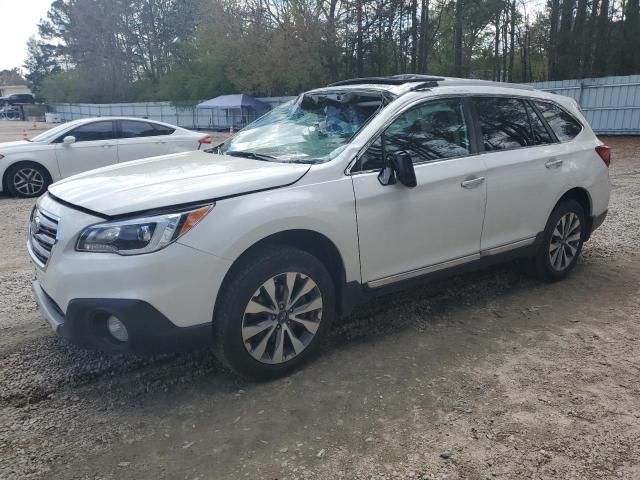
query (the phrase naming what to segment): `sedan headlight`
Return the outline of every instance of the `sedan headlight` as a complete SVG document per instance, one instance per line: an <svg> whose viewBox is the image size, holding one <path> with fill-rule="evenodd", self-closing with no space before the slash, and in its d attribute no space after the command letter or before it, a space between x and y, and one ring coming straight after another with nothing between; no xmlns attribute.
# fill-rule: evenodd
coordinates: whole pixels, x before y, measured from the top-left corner
<svg viewBox="0 0 640 480"><path fill-rule="evenodd" d="M130 255L143 254L157 251L169 245L188 232L213 209L215 204L210 204L190 210L181 212L174 212L161 215L109 222L89 226L82 231L76 244L76 250L86 252L115 253L122 255Z"/></svg>

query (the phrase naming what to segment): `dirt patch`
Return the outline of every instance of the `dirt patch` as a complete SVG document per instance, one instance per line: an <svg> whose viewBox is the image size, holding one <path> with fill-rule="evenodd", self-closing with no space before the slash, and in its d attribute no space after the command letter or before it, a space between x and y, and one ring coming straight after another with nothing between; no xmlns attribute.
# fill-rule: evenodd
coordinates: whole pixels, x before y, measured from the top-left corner
<svg viewBox="0 0 640 480"><path fill-rule="evenodd" d="M609 218L585 248L584 257L569 280L549 286L522 275L514 265L505 265L373 301L335 327L321 357L296 374L271 383L245 383L223 369L209 351L142 359L132 356L111 357L78 349L54 338L38 314L29 292L31 272L24 249L24 226L32 203L0 198L5 230L0 247L0 478L121 479L161 478L368 479L446 478L451 479L526 478L565 479L640 478L640 346L640 235L640 139L605 139L615 150L611 172L614 189Z"/></svg>

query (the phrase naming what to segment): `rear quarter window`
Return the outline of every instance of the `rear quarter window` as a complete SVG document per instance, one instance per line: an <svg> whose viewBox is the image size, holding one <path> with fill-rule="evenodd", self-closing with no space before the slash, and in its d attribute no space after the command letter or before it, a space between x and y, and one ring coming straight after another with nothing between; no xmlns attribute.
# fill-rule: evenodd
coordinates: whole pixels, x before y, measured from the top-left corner
<svg viewBox="0 0 640 480"><path fill-rule="evenodd" d="M571 140L577 136L582 130L582 125L572 116L554 103L541 101L535 101L533 102L557 137L560 142L566 142Z"/></svg>
<svg viewBox="0 0 640 480"><path fill-rule="evenodd" d="M155 124L152 124L156 132L156 135L171 135L175 130L176 129L170 127L153 123Z"/></svg>
<svg viewBox="0 0 640 480"><path fill-rule="evenodd" d="M121 120L121 132L120 137L124 139L129 138L136 138L154 136L160 135L155 129L153 124L147 122L139 121Z"/></svg>

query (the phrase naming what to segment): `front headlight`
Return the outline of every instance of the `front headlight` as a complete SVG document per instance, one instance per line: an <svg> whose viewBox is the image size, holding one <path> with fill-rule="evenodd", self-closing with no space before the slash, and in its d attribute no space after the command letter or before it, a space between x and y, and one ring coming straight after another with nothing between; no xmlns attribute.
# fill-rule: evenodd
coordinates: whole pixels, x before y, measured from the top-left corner
<svg viewBox="0 0 640 480"><path fill-rule="evenodd" d="M172 243L189 231L212 210L215 204L210 204L186 211L120 221L108 222L87 227L81 233L76 244L76 250L85 252L116 253L122 255L130 255L143 254L157 251Z"/></svg>

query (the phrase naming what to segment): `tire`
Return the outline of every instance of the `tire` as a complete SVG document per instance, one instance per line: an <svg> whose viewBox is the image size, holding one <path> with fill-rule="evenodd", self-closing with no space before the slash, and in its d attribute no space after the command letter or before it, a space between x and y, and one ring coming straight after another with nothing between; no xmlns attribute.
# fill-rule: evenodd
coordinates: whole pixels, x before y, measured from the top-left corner
<svg viewBox="0 0 640 480"><path fill-rule="evenodd" d="M562 280L573 270L581 252L586 234L586 219L583 207L576 200L567 200L559 204L552 212L547 222L542 239L538 247L536 255L532 262L536 275L543 281L552 282Z"/></svg>
<svg viewBox="0 0 640 480"><path fill-rule="evenodd" d="M8 170L5 178L7 189L12 196L20 198L30 198L37 197L46 192L47 188L51 182L51 178L47 170L42 166L32 161L27 163L21 163L11 166Z"/></svg>
<svg viewBox="0 0 640 480"><path fill-rule="evenodd" d="M241 376L256 380L267 380L288 374L304 363L318 351L336 315L334 283L325 266L316 258L303 250L284 245L274 245L249 254L237 267L234 266L220 293L213 318L214 348L217 357L227 366Z"/></svg>

